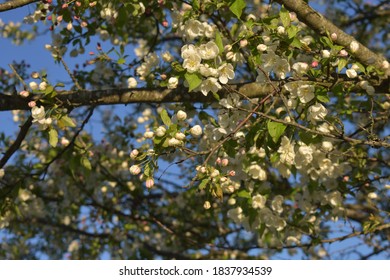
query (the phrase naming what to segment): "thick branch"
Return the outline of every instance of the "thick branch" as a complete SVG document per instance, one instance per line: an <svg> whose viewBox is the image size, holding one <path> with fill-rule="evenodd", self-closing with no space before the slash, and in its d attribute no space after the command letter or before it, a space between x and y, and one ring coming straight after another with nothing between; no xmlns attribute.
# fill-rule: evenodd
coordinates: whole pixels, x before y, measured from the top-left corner
<svg viewBox="0 0 390 280"><path fill-rule="evenodd" d="M298 19L307 25L316 32L321 35L325 35L335 33L337 37L336 43L347 48L349 48L351 42L356 40L355 38L347 34L336 26L322 15L318 12L311 8L305 1L301 0L276 0L278 3L283 4L285 8L297 14ZM355 58L365 65L374 65L375 67L382 68L382 64L385 59L377 54L373 52L360 43L359 44L359 48L354 54Z"/></svg>
<svg viewBox="0 0 390 280"><path fill-rule="evenodd" d="M24 6L35 2L39 2L39 0L12 0L4 3L0 3L0 12L2 12L14 9L19 8Z"/></svg>
<svg viewBox="0 0 390 280"><path fill-rule="evenodd" d="M181 102L200 103L217 101L211 93L206 96L199 92L188 92L188 88L182 87L173 90L165 88L150 88L128 89L127 88L98 90L88 91L89 90L66 91L58 92L57 98L58 100L57 105L61 107L75 107L120 104L143 103L158 103ZM266 96L276 88L280 87L280 82L274 81L271 83L261 84L256 82L233 85L229 85L233 91L237 91L241 94L251 98L258 98ZM31 110L28 106L28 102L39 97L38 95L31 95L32 99L19 96L4 95L0 93L0 111L21 110ZM356 85L356 81L343 82L346 89L350 89L351 92L365 92L360 87ZM381 84L374 86L377 93L389 93L388 80L383 80ZM226 97L230 91L224 89L218 92L221 98ZM316 84L330 88L333 84L329 82L317 82Z"/></svg>

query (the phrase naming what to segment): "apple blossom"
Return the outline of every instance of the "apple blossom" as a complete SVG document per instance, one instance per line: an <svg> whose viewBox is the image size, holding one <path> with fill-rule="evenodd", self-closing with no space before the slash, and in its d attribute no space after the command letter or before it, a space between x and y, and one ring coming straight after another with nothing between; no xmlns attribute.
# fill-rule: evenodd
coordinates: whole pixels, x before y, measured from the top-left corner
<svg viewBox="0 0 390 280"><path fill-rule="evenodd" d="M199 53L201 58L207 60L216 58L219 52L219 51L218 47L215 42L211 41L207 42L209 43L203 44L199 47Z"/></svg>
<svg viewBox="0 0 390 280"><path fill-rule="evenodd" d="M202 127L200 125L196 125L194 126L190 129L191 136L192 135L194 137L198 137L202 135Z"/></svg>
<svg viewBox="0 0 390 280"><path fill-rule="evenodd" d="M352 53L355 53L359 48L359 43L357 41L353 41L349 44L351 45L349 46Z"/></svg>
<svg viewBox="0 0 390 280"><path fill-rule="evenodd" d="M187 113L181 110L179 110L176 114L177 120L182 121L184 121L187 117Z"/></svg>
<svg viewBox="0 0 390 280"><path fill-rule="evenodd" d="M154 137L154 132L152 131L148 131L144 132L144 137L148 139L150 139Z"/></svg>
<svg viewBox="0 0 390 280"><path fill-rule="evenodd" d="M170 79L169 77L168 83L168 87L169 89L173 89L177 88L178 84L178 78L176 77L171 77Z"/></svg>
<svg viewBox="0 0 390 280"><path fill-rule="evenodd" d="M320 121L324 119L328 112L326 108L320 103L316 103L316 104L309 107L308 112L308 118L312 123L316 123L316 121Z"/></svg>
<svg viewBox="0 0 390 280"><path fill-rule="evenodd" d="M29 92L24 90L20 92L19 95L23 97L28 97L29 96Z"/></svg>
<svg viewBox="0 0 390 280"><path fill-rule="evenodd" d="M29 87L33 90L39 89L38 88L38 84L37 83L33 81L34 82L30 82L29 85Z"/></svg>
<svg viewBox="0 0 390 280"><path fill-rule="evenodd" d="M267 199L266 197L259 194L258 194L252 197L252 207L255 209L261 209L265 207L265 204Z"/></svg>
<svg viewBox="0 0 390 280"><path fill-rule="evenodd" d="M129 169L129 170L132 175L136 175L140 174L141 170L140 166L138 165L132 165Z"/></svg>
<svg viewBox="0 0 390 280"><path fill-rule="evenodd" d="M233 65L229 63L223 63L218 69L219 73L219 77L218 79L221 84L227 84L228 80L230 79L234 79L235 75L233 67Z"/></svg>
<svg viewBox="0 0 390 280"><path fill-rule="evenodd" d="M214 93L218 92L222 87L218 82L218 80L217 79L213 77L209 77L201 83L200 87L200 91L204 94L203 95L207 96L210 91Z"/></svg>
<svg viewBox="0 0 390 280"><path fill-rule="evenodd" d="M146 187L149 189L153 187L155 182L154 183L154 179L152 178L148 178L145 183Z"/></svg>
<svg viewBox="0 0 390 280"><path fill-rule="evenodd" d="M211 208L211 205L209 201L205 201L203 207L205 208L203 209L207 209L206 210Z"/></svg>
<svg viewBox="0 0 390 280"><path fill-rule="evenodd" d="M137 80L133 77L129 77L127 80L127 84L128 88L136 88L137 86Z"/></svg>
<svg viewBox="0 0 390 280"><path fill-rule="evenodd" d="M139 151L137 149L133 149L130 154L130 158L133 159L134 159L139 155Z"/></svg>
<svg viewBox="0 0 390 280"><path fill-rule="evenodd" d="M175 135L175 138L182 141L183 140L186 138L185 134L181 132L177 132Z"/></svg>
<svg viewBox="0 0 390 280"><path fill-rule="evenodd" d="M266 47L268 46L264 44L261 44L257 45L257 50L261 52L262 52L266 51L268 47Z"/></svg>
<svg viewBox="0 0 390 280"><path fill-rule="evenodd" d="M163 137L164 136L166 132L166 128L163 126L159 126L156 130L156 136L161 137Z"/></svg>
<svg viewBox="0 0 390 280"><path fill-rule="evenodd" d="M350 78L355 78L357 77L357 73L356 70L351 68L352 69L347 69L346 71L346 75Z"/></svg>

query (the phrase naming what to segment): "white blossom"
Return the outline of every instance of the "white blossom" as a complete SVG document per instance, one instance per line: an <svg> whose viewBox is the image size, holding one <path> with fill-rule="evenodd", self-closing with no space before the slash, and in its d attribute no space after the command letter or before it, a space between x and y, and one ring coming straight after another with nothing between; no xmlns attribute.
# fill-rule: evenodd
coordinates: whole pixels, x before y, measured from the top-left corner
<svg viewBox="0 0 390 280"><path fill-rule="evenodd" d="M214 41L209 41L208 43L204 44L202 44L199 48L199 53L202 59L209 60L209 59L213 59L217 57L219 52L219 48L218 47Z"/></svg>
<svg viewBox="0 0 390 280"><path fill-rule="evenodd" d="M261 209L265 207L266 199L267 201L266 197L259 194L258 194L252 197L252 207L255 209Z"/></svg>
<svg viewBox="0 0 390 280"><path fill-rule="evenodd" d="M351 68L352 69L347 69L346 71L346 75L350 78L355 78L357 77L357 73L356 70Z"/></svg>
<svg viewBox="0 0 390 280"><path fill-rule="evenodd" d="M148 139L150 139L154 137L154 132L152 131L148 131L144 132L144 137Z"/></svg>
<svg viewBox="0 0 390 280"><path fill-rule="evenodd" d="M173 89L177 88L178 84L178 78L176 77L171 77L170 79L169 77L168 84L168 89Z"/></svg>
<svg viewBox="0 0 390 280"><path fill-rule="evenodd" d="M297 91L297 96L298 96L301 103L305 103L304 104L309 102L315 97L314 93L315 89L314 85L310 84L303 84L298 87L296 93Z"/></svg>
<svg viewBox="0 0 390 280"><path fill-rule="evenodd" d="M181 110L179 110L176 114L177 120L182 121L184 121L187 117L187 113Z"/></svg>
<svg viewBox="0 0 390 280"><path fill-rule="evenodd" d="M166 128L163 126L159 126L156 130L156 136L161 137L163 137L164 136L166 132Z"/></svg>
<svg viewBox="0 0 390 280"><path fill-rule="evenodd" d="M218 68L219 74L219 81L221 84L225 84L227 83L229 79L234 79L235 75L233 65L229 63L224 63Z"/></svg>
<svg viewBox="0 0 390 280"><path fill-rule="evenodd" d="M350 49L352 53L355 53L359 48L359 43L356 41L352 41L350 44Z"/></svg>
<svg viewBox="0 0 390 280"><path fill-rule="evenodd" d="M328 112L326 108L320 103L317 103L309 107L308 112L308 118L311 122L315 124L317 122L315 121L320 121L324 119Z"/></svg>
<svg viewBox="0 0 390 280"><path fill-rule="evenodd" d="M36 106L31 109L31 110L33 121L31 122L39 122L45 119L45 110L43 106Z"/></svg>
<svg viewBox="0 0 390 280"><path fill-rule="evenodd" d="M39 89L38 88L38 84L35 82L33 81L29 83L29 87L33 90Z"/></svg>
<svg viewBox="0 0 390 280"><path fill-rule="evenodd" d="M283 164L284 163L291 165L294 163L295 154L294 150L294 146L286 136L283 136L281 141L281 145L278 150L278 152L280 155L280 160Z"/></svg>
<svg viewBox="0 0 390 280"><path fill-rule="evenodd" d="M197 37L202 35L204 31L204 26L200 21L192 19L189 19L185 24L184 29L185 35L186 35L188 40L191 41Z"/></svg>
<svg viewBox="0 0 390 280"><path fill-rule="evenodd" d="M209 77L201 83L200 87L200 91L206 96L210 91L214 93L218 92L222 87L218 82L218 80L217 79L213 77Z"/></svg>
<svg viewBox="0 0 390 280"><path fill-rule="evenodd" d="M261 181L265 181L267 178L267 176L266 171L257 164L253 164L249 166L248 171L248 175L250 175L253 179L257 179Z"/></svg>
<svg viewBox="0 0 390 280"><path fill-rule="evenodd" d="M194 126L190 129L190 131L191 135L195 137L198 137L202 135L202 129L200 125L196 125Z"/></svg>
<svg viewBox="0 0 390 280"><path fill-rule="evenodd" d="M136 88L137 86L137 80L133 77L129 77L127 80L128 89L129 88Z"/></svg>

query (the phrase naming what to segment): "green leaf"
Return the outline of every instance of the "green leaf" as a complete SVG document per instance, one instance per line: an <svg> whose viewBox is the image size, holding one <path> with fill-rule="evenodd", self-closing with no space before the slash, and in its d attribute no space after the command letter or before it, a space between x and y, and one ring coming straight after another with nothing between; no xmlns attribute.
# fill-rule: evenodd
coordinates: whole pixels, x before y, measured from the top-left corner
<svg viewBox="0 0 390 280"><path fill-rule="evenodd" d="M126 62L125 58L121 57L123 58L119 58L117 62L120 66L121 65L125 63Z"/></svg>
<svg viewBox="0 0 390 280"><path fill-rule="evenodd" d="M198 11L200 8L199 0L193 0L192 5L192 7L194 11Z"/></svg>
<svg viewBox="0 0 390 280"><path fill-rule="evenodd" d="M58 142L58 134L56 130L54 129L50 129L49 132L49 143L52 147L56 147L56 146Z"/></svg>
<svg viewBox="0 0 390 280"><path fill-rule="evenodd" d="M291 39L295 37L299 31L299 28L297 26L293 25L290 26L286 28L286 29L288 36L289 39Z"/></svg>
<svg viewBox="0 0 390 280"><path fill-rule="evenodd" d="M288 10L286 10L283 6L280 11L280 16L282 23L284 27L288 27L290 25L291 21L290 16Z"/></svg>
<svg viewBox="0 0 390 280"><path fill-rule="evenodd" d="M202 79L200 75L196 73L188 73L188 72L185 74L185 78L189 85L189 91L191 91L198 87L202 82Z"/></svg>
<svg viewBox="0 0 390 280"><path fill-rule="evenodd" d="M76 127L76 125L74 121L69 117L65 115L66 116L62 116L59 120L64 127Z"/></svg>
<svg viewBox="0 0 390 280"><path fill-rule="evenodd" d="M330 101L330 100L327 94L325 93L326 94L321 94L316 96L316 99L321 102L326 103Z"/></svg>
<svg viewBox="0 0 390 280"><path fill-rule="evenodd" d="M250 195L249 191L245 190L242 190L238 192L237 195L238 197L245 198L251 198L251 193Z"/></svg>
<svg viewBox="0 0 390 280"><path fill-rule="evenodd" d="M205 188L210 180L209 178L205 178L207 179L203 179L200 184L199 186L199 190L200 188L201 190Z"/></svg>
<svg viewBox="0 0 390 280"><path fill-rule="evenodd" d="M242 14L242 12L245 8L246 7L246 3L245 0L234 0L230 6L229 7L230 11L234 14L235 14L237 18L240 18Z"/></svg>
<svg viewBox="0 0 390 280"><path fill-rule="evenodd" d="M50 85L46 87L45 91L45 95L47 95L53 92L54 90L53 86Z"/></svg>
<svg viewBox="0 0 390 280"><path fill-rule="evenodd" d="M338 72L340 73L343 68L347 65L348 61L346 59L342 58L339 60L338 67Z"/></svg>
<svg viewBox="0 0 390 280"><path fill-rule="evenodd" d="M171 63L171 66L174 71L179 73L180 72L186 71L185 70L181 64L179 62L175 61Z"/></svg>
<svg viewBox="0 0 390 280"><path fill-rule="evenodd" d="M164 124L169 127L172 123L170 118L166 110L164 109L163 109L160 114L160 116Z"/></svg>
<svg viewBox="0 0 390 280"><path fill-rule="evenodd" d="M144 174L147 178L151 177L152 173L152 171L151 167L150 162L145 166L144 170Z"/></svg>
<svg viewBox="0 0 390 280"><path fill-rule="evenodd" d="M90 162L88 158L84 156L81 159L81 165L88 170L92 170L92 167Z"/></svg>
<svg viewBox="0 0 390 280"><path fill-rule="evenodd" d="M277 122L269 121L267 124L268 132L272 138L272 140L276 143L282 135L284 132L286 128L286 125Z"/></svg>
<svg viewBox="0 0 390 280"><path fill-rule="evenodd" d="M223 42L222 39L221 35L219 31L216 31L216 33L215 42L219 49L219 54L222 54L224 50Z"/></svg>
<svg viewBox="0 0 390 280"><path fill-rule="evenodd" d="M65 84L63 83L58 83L54 86L57 87L65 87Z"/></svg>

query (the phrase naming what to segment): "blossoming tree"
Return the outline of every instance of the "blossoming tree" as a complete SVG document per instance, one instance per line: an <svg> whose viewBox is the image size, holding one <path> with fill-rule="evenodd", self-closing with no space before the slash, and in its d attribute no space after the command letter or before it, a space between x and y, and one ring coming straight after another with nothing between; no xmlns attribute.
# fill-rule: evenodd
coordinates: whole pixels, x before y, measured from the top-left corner
<svg viewBox="0 0 390 280"><path fill-rule="evenodd" d="M278 254L310 258L344 257L349 258L389 257L389 188L389 93L388 33L389 4L385 1L327 1L322 8L315 1L291 0L197 0L59 1L11 0L0 4L1 14L13 9L27 10L23 24L0 22L1 34L18 45L30 40L41 40L48 53L68 74L68 81L61 84L53 73L28 68L24 62L1 66L0 111L10 111L19 128L14 138L0 133L0 220L0 258L98 258L103 257L131 259L146 258L271 258ZM84 127L91 121L98 121L104 129L103 137ZM327 18L313 7L332 11ZM343 246L342 240L350 239L354 247ZM340 244L335 252L333 243Z"/></svg>

